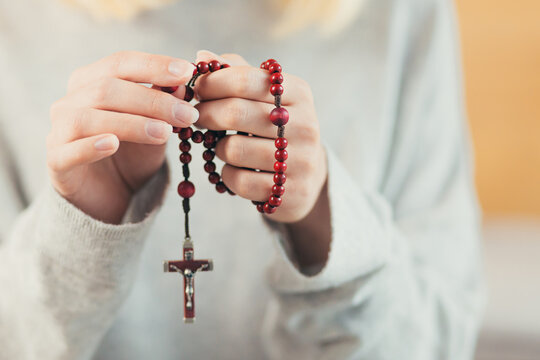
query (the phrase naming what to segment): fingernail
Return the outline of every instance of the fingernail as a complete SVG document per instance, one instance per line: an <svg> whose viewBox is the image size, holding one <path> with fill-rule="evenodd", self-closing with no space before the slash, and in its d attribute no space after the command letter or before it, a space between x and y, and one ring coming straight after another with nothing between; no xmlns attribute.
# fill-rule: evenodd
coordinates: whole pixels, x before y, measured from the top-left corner
<svg viewBox="0 0 540 360"><path fill-rule="evenodd" d="M192 106L188 104L178 102L173 107L173 114L176 119L186 123L192 124L197 121L199 117L199 111Z"/></svg>
<svg viewBox="0 0 540 360"><path fill-rule="evenodd" d="M95 149L99 150L100 151L112 150L113 149L117 146L117 142L118 142L117 138L113 136L107 136L97 140L94 144Z"/></svg>
<svg viewBox="0 0 540 360"><path fill-rule="evenodd" d="M148 120L145 126L145 130L148 136L154 138L161 140L166 140L169 136L172 131L172 126L165 122L157 120Z"/></svg>
<svg viewBox="0 0 540 360"><path fill-rule="evenodd" d="M176 76L180 77L189 76L192 74L193 70L193 65L187 62L181 61L172 61L169 65L168 69L170 73Z"/></svg>

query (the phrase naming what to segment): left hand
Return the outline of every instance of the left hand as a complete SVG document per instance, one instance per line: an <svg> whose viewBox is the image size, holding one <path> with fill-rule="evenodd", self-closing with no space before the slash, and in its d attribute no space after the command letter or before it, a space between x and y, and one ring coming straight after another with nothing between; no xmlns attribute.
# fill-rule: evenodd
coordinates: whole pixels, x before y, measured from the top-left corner
<svg viewBox="0 0 540 360"><path fill-rule="evenodd" d="M222 170L222 178L227 187L243 198L258 201L267 201L273 185L273 170L275 146L274 141L277 136L277 127L270 122L269 114L274 107L274 98L269 91L270 85L268 71L250 66L241 56L230 54L219 56L207 51L200 51L197 55L197 62L215 60L232 66L201 77L196 82L195 91L200 102L197 106L200 116L196 126L213 130L234 130L252 134L255 136L229 135L219 141L216 147L216 156L226 163ZM320 141L320 131L310 87L305 81L295 76L284 73L282 104L289 112L290 119L286 126L285 135L288 141L287 179L282 204L274 214L268 215L272 220L289 223L296 222L306 217L316 204L327 177L326 153ZM249 169L261 169L260 173Z"/></svg>

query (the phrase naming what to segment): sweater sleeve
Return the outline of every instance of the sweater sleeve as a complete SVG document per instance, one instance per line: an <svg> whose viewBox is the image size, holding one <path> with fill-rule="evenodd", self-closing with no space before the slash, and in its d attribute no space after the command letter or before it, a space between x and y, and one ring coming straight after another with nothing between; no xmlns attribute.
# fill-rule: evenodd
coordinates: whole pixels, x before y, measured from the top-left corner
<svg viewBox="0 0 540 360"><path fill-rule="evenodd" d="M402 90L394 119L395 135L389 144L388 157L380 185L368 189L351 175L336 153L327 145L328 177L328 192L331 214L331 247L328 261L316 276L306 276L298 271L292 255L285 247L287 234L283 226L271 225L277 235L278 255L268 269L267 278L275 296L268 309L265 324L266 351L271 359L348 359L459 360L472 359L484 301L480 259L479 214L474 190L460 88L460 67L457 62L452 8L446 0L423 2L424 21L415 24L419 34L410 46L414 51L402 78Z"/></svg>
<svg viewBox="0 0 540 360"><path fill-rule="evenodd" d="M49 185L24 211L16 211L24 203L17 196L14 172L6 156L2 156L0 180L7 190L6 217L10 218L9 231L0 238L0 335L0 359L89 359L112 322L119 307L127 295L133 282L146 235L162 202L168 181L168 167L167 163L134 195L122 224L118 225L105 224L88 216L63 198Z"/></svg>

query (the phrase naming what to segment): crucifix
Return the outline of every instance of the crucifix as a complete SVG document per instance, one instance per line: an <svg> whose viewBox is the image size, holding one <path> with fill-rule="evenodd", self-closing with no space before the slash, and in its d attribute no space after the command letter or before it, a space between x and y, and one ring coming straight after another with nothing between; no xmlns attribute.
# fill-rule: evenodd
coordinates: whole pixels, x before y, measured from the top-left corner
<svg viewBox="0 0 540 360"><path fill-rule="evenodd" d="M194 280L195 274L199 271L213 271L213 264L212 260L194 260L194 254L193 243L188 236L186 238L183 245L183 260L171 261L164 261L164 272L178 272L183 276L184 284L184 323L194 323L195 319L195 301Z"/></svg>

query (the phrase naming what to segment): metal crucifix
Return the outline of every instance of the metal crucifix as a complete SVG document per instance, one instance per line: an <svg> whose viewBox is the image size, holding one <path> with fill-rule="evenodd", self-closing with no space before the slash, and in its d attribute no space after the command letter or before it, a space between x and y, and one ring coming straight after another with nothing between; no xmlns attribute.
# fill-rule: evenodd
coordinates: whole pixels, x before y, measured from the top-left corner
<svg viewBox="0 0 540 360"><path fill-rule="evenodd" d="M193 323L195 320L195 302L194 280L195 274L199 271L213 271L213 264L212 260L194 260L194 254L193 243L188 236L186 238L183 245L183 260L171 261L164 261L164 272L177 272L183 275L184 283L184 323Z"/></svg>

